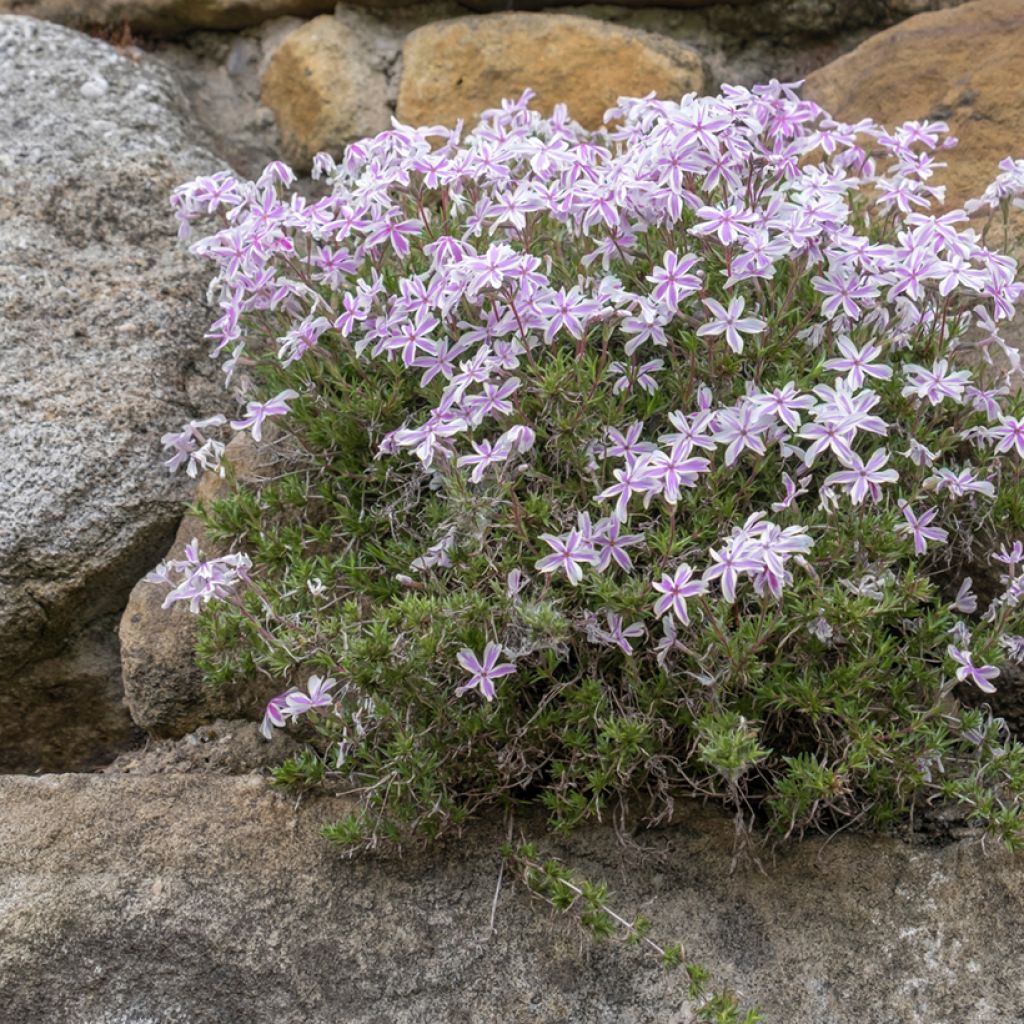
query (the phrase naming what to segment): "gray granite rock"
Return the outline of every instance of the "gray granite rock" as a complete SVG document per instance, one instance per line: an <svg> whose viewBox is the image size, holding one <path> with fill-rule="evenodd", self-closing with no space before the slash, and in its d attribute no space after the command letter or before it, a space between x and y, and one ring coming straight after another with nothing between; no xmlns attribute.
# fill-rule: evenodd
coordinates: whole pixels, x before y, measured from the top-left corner
<svg viewBox="0 0 1024 1024"><path fill-rule="evenodd" d="M188 479L170 476L161 463L160 435L222 400L201 338L206 322L204 269L177 244L167 196L175 184L218 166L189 125L184 98L164 69L131 59L101 41L32 18L0 16L0 581L0 678L16 681L30 663L57 655L71 636L102 616L121 610L132 585L167 549L190 492ZM21 728L5 715L3 728Z"/></svg>
<svg viewBox="0 0 1024 1024"><path fill-rule="evenodd" d="M445 847L395 858L345 859L315 833L319 824L336 819L347 807L341 799L277 796L257 776L123 775L0 777L0 1015L6 1024L384 1024L688 1024L692 1020L681 981L627 947L583 942L571 922L534 903L506 875L497 897L494 935L487 930L498 876L499 824L479 825ZM970 846L912 846L890 839L846 835L796 846L763 867L730 870L735 833L728 819L687 808L679 824L645 837L650 853L640 862L607 829L590 828L545 849L559 854L580 873L609 881L617 908L651 916L656 937L680 938L718 977L761 1005L769 1024L1005 1024L1024 1019L1021 921L1024 875L1020 862Z"/></svg>

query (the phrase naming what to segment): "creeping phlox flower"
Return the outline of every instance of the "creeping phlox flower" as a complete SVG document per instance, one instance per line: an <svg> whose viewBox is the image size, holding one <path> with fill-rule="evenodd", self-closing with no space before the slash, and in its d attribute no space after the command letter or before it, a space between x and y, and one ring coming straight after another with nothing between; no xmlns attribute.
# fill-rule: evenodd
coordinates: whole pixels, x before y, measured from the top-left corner
<svg viewBox="0 0 1024 1024"><path fill-rule="evenodd" d="M218 217L220 227L191 246L216 268L211 291L220 313L207 334L230 379L236 367L275 355L283 368L301 366L313 402L325 349L341 347L365 366L385 362L417 386L423 400L379 442L378 456L416 465L435 491L457 476L460 489L502 504L522 479L551 479L543 463L553 440L529 412L550 385L543 375L556 360L594 361L593 391L578 401L612 400L622 419L580 439L587 497L575 507L555 501L544 533L515 521L545 586L590 595L591 576L641 574L665 635L648 643L662 664L693 630L687 602L706 594L733 603L750 599L778 601L815 543L801 517L863 515L897 501L916 559L948 540L952 516L995 497L1002 459L1024 459L1024 429L1008 385L984 387L965 356L1002 352L1012 369L1021 362L999 333L1024 292L1014 261L989 250L962 211L932 212L945 196L932 178L949 129L941 122L911 122L891 132L870 121L841 125L790 85L774 82L751 89L727 86L719 96L620 100L612 128L587 133L560 107L548 119L529 109L530 93L486 113L475 131L399 125L313 163L330 192L312 200L288 190L294 177L285 165L272 163L254 183L221 172L181 186L172 199L183 239L203 218ZM250 570L245 555L199 562L197 553L154 574L174 587L167 601L228 599ZM205 432L225 422L218 416L165 436L170 468L216 468L223 446ZM687 544L687 508L732 479L740 496L734 520L696 544ZM585 617L591 641L639 654L648 629L600 603ZM494 681L514 671L491 642L480 657L464 649L457 659L485 700L495 698ZM1024 205L1024 161L1003 161L998 178L972 210ZM288 414L291 389L254 401L230 426L260 439L267 418ZM408 568L416 574L455 567L456 530L446 523ZM293 714L295 695L275 698L267 712L272 727ZM854 205L867 198L885 237L869 236ZM1014 562L1000 602L1016 605L1024 593ZM979 685L990 679L957 647L960 670ZM508 601L517 603L522 576L508 576ZM658 532L671 523L671 544Z"/></svg>
<svg viewBox="0 0 1024 1024"><path fill-rule="evenodd" d="M215 438L207 438L204 432L213 427L223 426L227 419L220 414L205 419L189 421L177 434L173 432L164 434L161 439L161 444L172 451L171 457L164 463L172 473L185 464L188 477L195 478L200 470L211 470L223 475L221 460L225 447L224 443Z"/></svg>
<svg viewBox="0 0 1024 1024"><path fill-rule="evenodd" d="M546 534L540 535L540 539L553 549L553 553L542 558L535 563L535 568L542 573L564 572L569 582L576 586L583 578L583 566L596 563L598 556L588 536L584 536L579 530L572 530L563 537Z"/></svg>
<svg viewBox="0 0 1024 1024"><path fill-rule="evenodd" d="M241 419L232 421L230 425L235 430L250 429L254 440L258 442L262 439L262 427L267 417L285 415L290 411L288 401L298 397L298 393L291 389L286 389L271 399L265 402L248 402L245 413Z"/></svg>
<svg viewBox="0 0 1024 1024"><path fill-rule="evenodd" d="M1011 416L1005 416L1000 418L999 424L988 431L990 437L996 441L995 450L1000 453L1006 453L1012 450L1020 457L1024 458L1024 420Z"/></svg>
<svg viewBox="0 0 1024 1024"><path fill-rule="evenodd" d="M972 589L973 581L971 577L965 577L960 586L954 601L950 607L954 610L965 615L973 614L977 609L978 605L977 598Z"/></svg>
<svg viewBox="0 0 1024 1024"><path fill-rule="evenodd" d="M456 689L456 694L461 695L471 689L476 689L489 702L495 698L495 680L513 674L516 670L515 665L510 663L497 663L502 651L502 646L490 641L486 646L482 657L478 657L471 649L463 649L457 655L458 664L469 674L470 678Z"/></svg>
<svg viewBox="0 0 1024 1024"><path fill-rule="evenodd" d="M601 620L596 616L587 614L588 636L591 642L618 647L625 656L632 656L634 652L630 641L645 636L647 631L642 622L635 622L627 626L623 624L623 617L618 613L607 611L605 615L605 625L601 625Z"/></svg>
<svg viewBox="0 0 1024 1024"><path fill-rule="evenodd" d="M313 675L308 680L305 692L298 688L292 688L271 698L266 707L261 727L262 734L269 740L272 736L274 728L282 728L292 721L312 710L330 708L334 702L330 692L337 684L337 680Z"/></svg>
<svg viewBox="0 0 1024 1024"><path fill-rule="evenodd" d="M908 504L901 502L901 509L905 522L896 526L897 531L908 535L912 537L916 554L921 555L925 553L929 541L941 544L947 542L949 534L947 530L930 525L937 515L939 510L932 508L924 510L919 515L915 514ZM968 588L970 583L968 579Z"/></svg>
<svg viewBox="0 0 1024 1024"><path fill-rule="evenodd" d="M781 527L763 518L763 513L753 513L743 526L735 529L719 548L709 550L712 562L703 573L704 582L718 580L723 598L732 604L736 599L736 586L741 576L751 576L756 593L763 596L769 594L777 599L781 597L784 586L792 581L792 575L786 566L791 558L799 558L810 551L814 542L802 526Z"/></svg>
<svg viewBox="0 0 1024 1024"><path fill-rule="evenodd" d="M1016 541L1008 548L1005 544L996 552L992 554L992 560L1000 563L1006 567L1006 571L999 573L999 580L1005 589L992 603L987 612L987 617L995 617L1001 608L1015 608L1024 601L1024 577L1019 568L1024 560L1024 546L1020 541Z"/></svg>
<svg viewBox="0 0 1024 1024"><path fill-rule="evenodd" d="M282 728L286 726L288 721L287 708L287 699L294 691L288 690L271 698L266 707L260 730L263 736L268 740L272 738L274 728Z"/></svg>
<svg viewBox="0 0 1024 1024"><path fill-rule="evenodd" d="M706 593L707 587L703 580L693 578L693 569L684 562L671 574L664 574L660 580L653 582L653 589L661 595L654 604L655 615L664 616L671 611L685 626L690 623L686 600Z"/></svg>
<svg viewBox="0 0 1024 1024"><path fill-rule="evenodd" d="M206 436L205 432L228 422L224 415L217 415L198 421L192 420L178 432L166 433L161 439L162 446L171 450L171 456L165 463L172 473L185 464L188 477L195 478L200 470L212 470L224 475L221 461L225 447L224 443L216 438ZM284 415L291 411L287 401L298 397L298 393L291 389L287 389L265 402L248 402L244 417L230 422L231 428L235 430L250 429L254 440L258 442L262 439L262 427L268 417ZM324 321L324 326L330 326Z"/></svg>
<svg viewBox="0 0 1024 1024"><path fill-rule="evenodd" d="M957 666L956 677L959 681L970 681L985 693L993 693L997 689L990 681L1001 674L998 668L991 666L976 666L969 651L959 649L951 643L947 648L947 652Z"/></svg>
<svg viewBox="0 0 1024 1024"><path fill-rule="evenodd" d="M902 394L926 398L930 404L936 405L945 399L951 399L957 402L962 400L965 388L971 380L970 371L950 371L948 360L940 358L930 369L914 364L909 364L904 367L904 376L908 382Z"/></svg>
<svg viewBox="0 0 1024 1024"><path fill-rule="evenodd" d="M703 302L711 316L709 320L697 329L697 336L715 336L724 335L727 343L734 353L740 354L743 350L743 334L761 334L766 328L766 322L755 317L743 317L745 301L741 296L731 299L727 309L714 299L704 299Z"/></svg>
<svg viewBox="0 0 1024 1024"><path fill-rule="evenodd" d="M880 500L880 485L886 483L894 483L900 474L894 469L885 467L890 454L883 448L877 448L865 463L857 453L852 453L844 462L849 468L829 475L825 480L824 488L839 486L845 488L854 504L859 504L868 496L875 502Z"/></svg>
<svg viewBox="0 0 1024 1024"><path fill-rule="evenodd" d="M972 213L985 208L995 210L1004 204L1024 210L1024 160L1008 157L999 162L1000 172L979 198L970 200L964 205L967 212Z"/></svg>
<svg viewBox="0 0 1024 1024"><path fill-rule="evenodd" d="M197 538L184 547L184 559L167 559L145 577L145 581L171 587L161 606L166 609L177 601L187 601L191 612L197 613L204 604L214 600L238 603L240 586L250 581L251 560L244 553L236 553L206 560L202 558Z"/></svg>
<svg viewBox="0 0 1024 1024"><path fill-rule="evenodd" d="M890 366L875 362L882 353L881 345L871 342L859 349L849 338L839 338L837 345L842 357L826 360L823 368L846 373L845 380L851 389L860 389L864 384L867 377L881 380L889 380L894 373Z"/></svg>

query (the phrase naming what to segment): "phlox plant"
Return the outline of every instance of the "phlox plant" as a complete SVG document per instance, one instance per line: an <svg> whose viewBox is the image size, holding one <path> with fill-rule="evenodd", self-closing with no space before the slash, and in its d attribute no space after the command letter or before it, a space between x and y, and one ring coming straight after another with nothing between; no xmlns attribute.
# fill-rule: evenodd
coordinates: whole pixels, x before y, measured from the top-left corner
<svg viewBox="0 0 1024 1024"><path fill-rule="evenodd" d="M339 787L358 797L358 810L326 832L352 848L439 834L485 808L539 800L556 830L607 817L622 826L665 819L680 795L719 799L768 835L912 823L940 800L983 834L1023 841L1024 749L991 704L1024 654L1024 490L1024 404L1015 385L1019 358L999 333L1023 295L1015 260L988 242L1024 190L1024 162L1006 162L995 184L967 211L946 209L934 175L952 141L944 123L840 124L790 85L775 83L704 97L621 99L601 131L585 132L560 105L549 118L529 108L530 94L486 112L475 129L395 126L313 166L318 185L297 190L291 170L274 162L252 183L222 172L181 186L172 196L183 239L214 268L210 294L220 310L208 336L246 410L229 424L276 449L272 476L202 510L212 536L232 539L236 556L164 566L155 576L201 613L200 662L214 682L265 675L281 682L263 729L298 728L309 748L280 769L279 780ZM223 417L167 435L171 468L223 470Z"/></svg>

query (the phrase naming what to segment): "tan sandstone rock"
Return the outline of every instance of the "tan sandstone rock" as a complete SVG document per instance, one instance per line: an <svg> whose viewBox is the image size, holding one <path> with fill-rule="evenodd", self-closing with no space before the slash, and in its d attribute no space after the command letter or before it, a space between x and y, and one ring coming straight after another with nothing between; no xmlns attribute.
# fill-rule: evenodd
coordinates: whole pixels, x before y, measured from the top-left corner
<svg viewBox="0 0 1024 1024"><path fill-rule="evenodd" d="M951 9L918 15L870 38L853 51L808 76L805 93L843 121L854 121L866 115L890 126L912 119L945 120L961 143L941 156L950 164L936 177L948 186L947 203L953 207L980 193L996 174L998 161L1007 155L1024 156L1024 3L1019 0L976 0Z"/></svg>
<svg viewBox="0 0 1024 1024"><path fill-rule="evenodd" d="M604 112L622 96L642 96L652 91L671 100L704 87L703 63L696 52L672 39L583 17L555 14L506 13L445 20L419 28L408 36L403 51L403 70L399 91L397 117L409 124L453 124L461 117L471 126L482 110L497 106L503 98L516 98L528 87L537 93L534 104L547 114L557 102L567 103L570 116L590 129L601 125Z"/></svg>
<svg viewBox="0 0 1024 1024"><path fill-rule="evenodd" d="M354 20L325 15L314 19L288 35L273 54L262 81L261 100L275 112L285 158L298 169L308 169L313 156L321 150L337 156L345 144L385 130L390 124L390 114L387 104L387 83L383 72L375 67L368 41Z"/></svg>
<svg viewBox="0 0 1024 1024"><path fill-rule="evenodd" d="M196 618L182 601L162 609L167 588L141 579L133 588L120 623L121 665L125 699L133 721L152 735L177 738L220 716L231 716L246 711L252 714L265 695L255 690L212 689L195 665L194 650L197 637ZM236 435L224 453L234 482L245 483L259 479L266 457L247 434ZM185 545L196 538L204 555L217 556L226 553L226 547L212 541L200 519L189 513L183 518L167 559L183 558ZM196 495L196 505L206 505L230 494L232 483L209 471L201 478Z"/></svg>

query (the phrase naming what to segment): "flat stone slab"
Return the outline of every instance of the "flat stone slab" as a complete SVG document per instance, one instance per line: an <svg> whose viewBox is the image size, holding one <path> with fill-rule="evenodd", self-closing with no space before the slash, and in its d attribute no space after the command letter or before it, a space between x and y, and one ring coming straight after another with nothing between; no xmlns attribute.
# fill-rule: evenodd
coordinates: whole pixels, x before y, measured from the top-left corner
<svg viewBox="0 0 1024 1024"><path fill-rule="evenodd" d="M478 826L445 847L400 858L344 858L315 832L346 809L341 799L319 798L300 803L271 791L258 776L66 776L0 777L0 1007L10 1024L339 1024L679 1024L691 1020L681 980L622 945L595 946L506 879L498 896L494 935L487 932L498 873L499 827ZM561 855L582 874L610 882L618 910L652 916L656 937L680 940L722 980L736 986L778 1024L991 1024L1024 1019L1023 864L973 845L919 846L847 835L791 847L765 868L729 871L734 835L730 820L693 809L682 823L646 836L652 854L640 863L604 828L590 828L546 849Z"/></svg>

